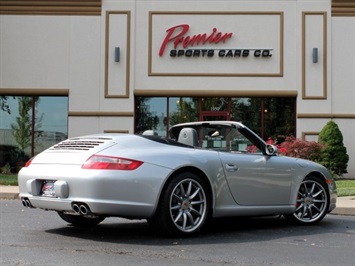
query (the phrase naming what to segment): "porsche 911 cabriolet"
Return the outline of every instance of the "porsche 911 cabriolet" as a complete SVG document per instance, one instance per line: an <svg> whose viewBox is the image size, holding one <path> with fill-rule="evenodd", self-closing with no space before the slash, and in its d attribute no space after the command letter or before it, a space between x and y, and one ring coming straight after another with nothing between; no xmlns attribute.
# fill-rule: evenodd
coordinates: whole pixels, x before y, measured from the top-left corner
<svg viewBox="0 0 355 266"><path fill-rule="evenodd" d="M132 219L147 219L148 223L161 233L170 236L193 236L202 229L208 220L216 217L281 215L293 222L304 224L314 224L319 222L336 207L336 187L331 174L325 167L311 161L279 155L275 146L268 144L246 126L240 123L231 121L204 121L179 124L171 127L168 138L158 136L152 129L140 135L126 134L100 134L71 138L54 145L31 159L20 171L18 177L21 202L26 207L54 211L66 222L76 226L92 226L100 223L107 217L122 217Z"/></svg>

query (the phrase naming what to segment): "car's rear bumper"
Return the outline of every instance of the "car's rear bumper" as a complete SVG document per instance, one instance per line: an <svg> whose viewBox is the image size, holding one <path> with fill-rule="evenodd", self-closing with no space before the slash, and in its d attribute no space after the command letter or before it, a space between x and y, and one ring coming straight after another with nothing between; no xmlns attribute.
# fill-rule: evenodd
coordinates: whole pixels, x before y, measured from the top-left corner
<svg viewBox="0 0 355 266"><path fill-rule="evenodd" d="M75 200L68 199L50 198L46 198L39 196L34 196L27 194L20 194L20 198L23 202L26 207L40 208L41 209L62 212L71 212L74 214L90 215L101 216L112 216L132 218L148 218L152 216L156 207L152 204L132 202L99 200L91 199L82 199L78 198ZM84 205L86 209L84 213L81 213L81 206Z"/></svg>
<svg viewBox="0 0 355 266"><path fill-rule="evenodd" d="M169 176L169 169L150 166L134 171L106 171L84 170L76 166L46 166L42 165L39 167L32 166L28 169L23 169L19 174L19 197L23 200L24 206L28 205L32 207L48 210L68 212L75 212L74 204L87 206L92 215L140 218L147 218L152 216L158 203L160 193L167 176ZM43 191L43 186L46 181L53 182L53 192L46 195Z"/></svg>

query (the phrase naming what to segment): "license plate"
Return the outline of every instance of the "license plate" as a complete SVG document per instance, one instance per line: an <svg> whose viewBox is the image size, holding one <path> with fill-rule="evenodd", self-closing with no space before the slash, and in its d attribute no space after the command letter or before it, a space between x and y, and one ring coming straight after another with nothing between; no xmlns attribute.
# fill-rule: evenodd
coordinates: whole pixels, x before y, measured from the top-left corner
<svg viewBox="0 0 355 266"><path fill-rule="evenodd" d="M55 197L54 181L44 181L42 185L41 191L41 195L45 197Z"/></svg>

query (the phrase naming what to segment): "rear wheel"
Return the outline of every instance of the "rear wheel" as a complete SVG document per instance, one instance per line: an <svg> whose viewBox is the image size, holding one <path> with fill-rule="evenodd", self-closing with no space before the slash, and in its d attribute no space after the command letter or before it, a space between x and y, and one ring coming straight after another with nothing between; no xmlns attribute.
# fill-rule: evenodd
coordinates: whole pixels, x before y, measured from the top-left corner
<svg viewBox="0 0 355 266"><path fill-rule="evenodd" d="M328 190L324 181L319 178L314 176L310 176L303 181L300 186L297 197L296 208L295 212L292 214L285 215L286 218L294 222L302 224L314 224L319 222L323 219L327 212L329 205L329 194Z"/></svg>
<svg viewBox="0 0 355 266"><path fill-rule="evenodd" d="M76 226L93 226L98 224L102 222L106 217L101 216L87 217L76 215L64 214L66 213L61 212L57 212L60 217L65 221Z"/></svg>
<svg viewBox="0 0 355 266"><path fill-rule="evenodd" d="M193 173L189 172L183 172L172 178L166 186L163 192L156 212L153 218L148 219L149 224L153 225L160 233L169 236L190 236L195 234L201 230L207 219L210 205L209 202L209 195L206 186L200 177Z"/></svg>

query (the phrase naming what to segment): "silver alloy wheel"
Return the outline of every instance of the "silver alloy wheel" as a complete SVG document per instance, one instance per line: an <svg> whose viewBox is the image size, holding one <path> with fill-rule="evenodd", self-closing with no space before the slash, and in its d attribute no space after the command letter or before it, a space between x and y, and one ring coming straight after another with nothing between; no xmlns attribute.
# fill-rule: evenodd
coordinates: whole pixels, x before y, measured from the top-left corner
<svg viewBox="0 0 355 266"><path fill-rule="evenodd" d="M175 186L171 195L169 204L170 208L170 213L172 220L174 224L180 231L185 232L192 232L198 229L205 219L207 214L207 201L205 192L203 187L200 183L193 179L184 179Z"/></svg>
<svg viewBox="0 0 355 266"><path fill-rule="evenodd" d="M293 216L300 221L306 223L311 223L316 221L322 218L327 210L328 203L329 199L328 200L328 195L325 189L321 184L314 180L304 180L301 185L298 192L297 201L296 211L294 212Z"/></svg>

